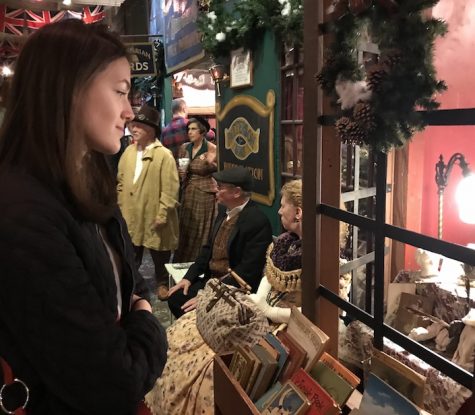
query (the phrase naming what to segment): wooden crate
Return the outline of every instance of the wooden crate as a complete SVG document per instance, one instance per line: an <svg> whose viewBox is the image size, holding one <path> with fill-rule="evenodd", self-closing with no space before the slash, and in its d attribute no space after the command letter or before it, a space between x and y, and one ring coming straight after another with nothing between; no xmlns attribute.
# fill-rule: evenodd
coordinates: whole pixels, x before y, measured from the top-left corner
<svg viewBox="0 0 475 415"><path fill-rule="evenodd" d="M229 365L232 358L232 354L216 355L214 359L214 379L215 415L260 415L260 413L239 383L234 377L229 370Z"/></svg>

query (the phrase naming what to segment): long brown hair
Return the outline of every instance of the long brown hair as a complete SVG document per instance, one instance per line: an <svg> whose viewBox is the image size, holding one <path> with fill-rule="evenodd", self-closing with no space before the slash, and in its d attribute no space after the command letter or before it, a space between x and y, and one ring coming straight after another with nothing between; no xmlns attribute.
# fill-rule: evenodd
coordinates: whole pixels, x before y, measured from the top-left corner
<svg viewBox="0 0 475 415"><path fill-rule="evenodd" d="M101 222L109 218L116 204L115 182L110 172L104 155L87 149L84 136L80 132L81 96L96 75L117 59L127 56L126 49L117 36L109 32L105 25L86 25L82 21L70 19L44 26L30 37L24 45L17 62L4 121L0 135L0 167L12 166L34 176L47 186L58 188L71 200L84 219Z"/></svg>

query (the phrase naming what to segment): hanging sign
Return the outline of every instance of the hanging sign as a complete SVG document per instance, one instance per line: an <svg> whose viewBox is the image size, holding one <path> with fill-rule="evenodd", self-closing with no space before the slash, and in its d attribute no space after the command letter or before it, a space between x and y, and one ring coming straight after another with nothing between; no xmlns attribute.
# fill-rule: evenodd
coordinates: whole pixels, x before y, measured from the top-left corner
<svg viewBox="0 0 475 415"><path fill-rule="evenodd" d="M154 52L154 47L153 43L127 43L126 46L129 54L131 58L130 67L131 65L131 73L132 77L149 76L153 76L157 74L156 66L156 62Z"/></svg>
<svg viewBox="0 0 475 415"><path fill-rule="evenodd" d="M197 31L198 6L198 2L191 0L183 0L179 1L165 0L163 5L164 29L163 29L165 49L165 64L168 73L173 73L188 68L190 64L205 57L201 42L201 34Z"/></svg>
<svg viewBox="0 0 475 415"><path fill-rule="evenodd" d="M269 90L264 104L253 96L241 95L232 98L221 111L219 101L216 106L216 111L218 123L218 137L220 137L218 145L218 164L220 170L233 167L240 166L247 168L253 176L254 186L252 197L255 201L269 206L273 204L275 196L274 157L274 118L275 94L273 90Z"/></svg>

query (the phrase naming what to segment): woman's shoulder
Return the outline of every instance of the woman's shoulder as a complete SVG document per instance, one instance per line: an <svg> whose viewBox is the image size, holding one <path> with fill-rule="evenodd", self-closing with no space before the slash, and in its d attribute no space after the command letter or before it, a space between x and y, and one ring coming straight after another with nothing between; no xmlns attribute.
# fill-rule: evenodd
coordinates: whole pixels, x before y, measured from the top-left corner
<svg viewBox="0 0 475 415"><path fill-rule="evenodd" d="M215 144L207 140L206 143L207 141L207 146L208 152L216 152L216 148L217 148Z"/></svg>
<svg viewBox="0 0 475 415"><path fill-rule="evenodd" d="M0 209L2 216L9 215L17 216L20 214L28 214L29 217L33 216L37 216L46 211L55 212L55 213L66 208L66 200L60 189L53 186L49 187L33 176L15 169L3 169L0 173L0 193L2 196L0 199Z"/></svg>

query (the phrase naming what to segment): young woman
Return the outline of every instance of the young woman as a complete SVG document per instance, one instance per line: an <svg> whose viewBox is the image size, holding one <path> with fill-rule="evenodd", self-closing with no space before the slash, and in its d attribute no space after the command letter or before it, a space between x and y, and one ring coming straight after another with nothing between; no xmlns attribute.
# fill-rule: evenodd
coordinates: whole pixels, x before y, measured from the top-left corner
<svg viewBox="0 0 475 415"><path fill-rule="evenodd" d="M217 170L216 159L216 146L208 141L205 137L210 128L208 122L201 117L190 118L187 125L188 135L190 142L183 145L180 151L180 157L187 157L190 161L187 170L179 172L182 179L182 193L180 213L180 224L179 245L174 257L174 262L186 262L193 261L197 258L202 246L207 243L212 224L214 219L216 202L215 200L214 187L211 174Z"/></svg>
<svg viewBox="0 0 475 415"><path fill-rule="evenodd" d="M104 156L118 151L126 122L134 117L127 97L130 87L130 69L125 48L104 26L87 25L77 20L67 20L43 27L30 37L24 46L17 62L10 99L0 137L0 354L14 373L29 389L30 397L26 409L28 414L134 414L139 403L161 373L166 360L167 343L164 331L151 312L143 282L134 265L133 252L125 224L116 205L115 183ZM11 411L25 402L24 388L3 391L3 402L9 401ZM0 373L0 386L7 376L5 368Z"/></svg>

